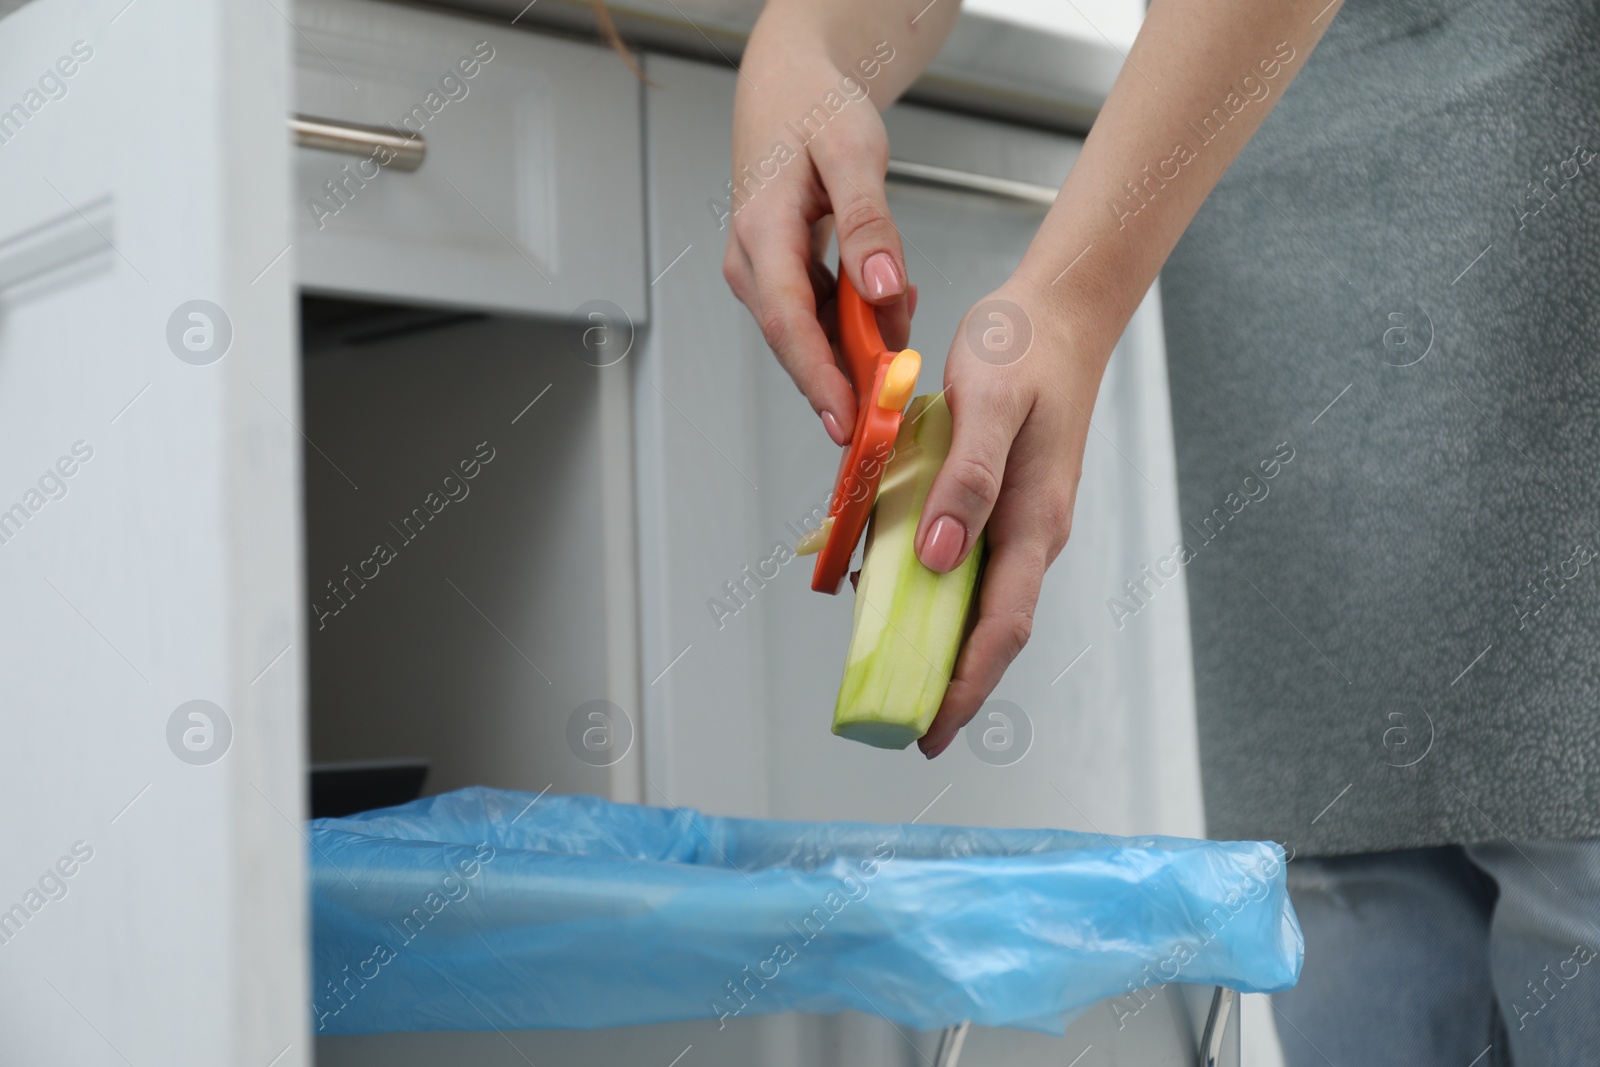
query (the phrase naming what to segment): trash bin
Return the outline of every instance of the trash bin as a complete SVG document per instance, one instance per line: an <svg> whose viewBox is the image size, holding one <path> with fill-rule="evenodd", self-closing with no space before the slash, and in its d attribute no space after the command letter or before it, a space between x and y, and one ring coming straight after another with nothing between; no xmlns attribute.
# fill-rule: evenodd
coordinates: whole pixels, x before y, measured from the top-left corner
<svg viewBox="0 0 1600 1067"><path fill-rule="evenodd" d="M597 800L472 788L346 818L312 821L313 1029L318 1035L434 1030L584 1029L691 1019L728 1019L784 1011L869 1013L910 1029L935 1030L968 1022L1060 1032L1075 1013L1107 997L1138 999L1165 982L1183 982L1265 993L1289 988L1298 977L1303 943L1285 888L1282 851L1273 843L1111 837L1063 831L735 819Z"/></svg>

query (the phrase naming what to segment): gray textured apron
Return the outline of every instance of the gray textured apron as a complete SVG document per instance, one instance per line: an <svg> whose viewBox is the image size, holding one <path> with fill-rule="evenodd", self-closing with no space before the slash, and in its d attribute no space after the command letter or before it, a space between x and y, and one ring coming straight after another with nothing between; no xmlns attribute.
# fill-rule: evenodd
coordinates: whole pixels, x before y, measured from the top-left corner
<svg viewBox="0 0 1600 1067"><path fill-rule="evenodd" d="M1349 0L1301 75L1200 212L1162 275L1190 597L1205 800L1212 837L1279 839L1302 853L1348 853L1440 844L1600 836L1600 235L1600 6L1568 2ZM1287 444L1294 457L1263 474Z"/></svg>

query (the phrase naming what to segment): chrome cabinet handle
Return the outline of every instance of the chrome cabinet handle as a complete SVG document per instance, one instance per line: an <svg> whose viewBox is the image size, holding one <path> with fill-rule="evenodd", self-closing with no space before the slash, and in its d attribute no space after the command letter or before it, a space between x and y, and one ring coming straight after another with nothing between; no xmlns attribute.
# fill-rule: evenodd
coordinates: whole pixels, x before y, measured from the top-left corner
<svg viewBox="0 0 1600 1067"><path fill-rule="evenodd" d="M395 170L411 172L420 168L426 154L426 140L419 135L401 135L388 128L361 125L307 115L295 115L287 121L298 147L364 157L372 156L379 148L387 148L393 156L384 166Z"/></svg>
<svg viewBox="0 0 1600 1067"><path fill-rule="evenodd" d="M1057 196L1057 190L1046 186L891 158L887 171L888 177L910 183L958 191L973 192L1046 207L1053 205Z"/></svg>

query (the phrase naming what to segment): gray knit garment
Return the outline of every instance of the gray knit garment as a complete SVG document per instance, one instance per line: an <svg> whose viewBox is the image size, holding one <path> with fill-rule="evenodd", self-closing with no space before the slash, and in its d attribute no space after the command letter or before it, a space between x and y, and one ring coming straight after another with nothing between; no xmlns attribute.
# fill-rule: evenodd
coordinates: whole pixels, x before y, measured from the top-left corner
<svg viewBox="0 0 1600 1067"><path fill-rule="evenodd" d="M1191 612L1205 802L1212 837L1277 839L1302 854L1338 854L1443 844L1600 836L1600 203L1600 7L1576 2L1349 0L1280 104L1205 204L1162 275ZM1285 441L1295 456L1266 481L1260 468Z"/></svg>

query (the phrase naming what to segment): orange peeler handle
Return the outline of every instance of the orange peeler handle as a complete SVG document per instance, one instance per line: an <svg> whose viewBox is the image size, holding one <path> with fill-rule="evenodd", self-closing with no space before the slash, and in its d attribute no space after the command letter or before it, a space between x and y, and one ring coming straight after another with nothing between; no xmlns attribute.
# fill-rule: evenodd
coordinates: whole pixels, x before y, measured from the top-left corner
<svg viewBox="0 0 1600 1067"><path fill-rule="evenodd" d="M913 350L888 351L877 327L874 309L853 288L841 269L836 299L841 354L857 398L857 413L851 439L841 458L829 512L830 525L813 574L812 588L820 592L837 593L842 586L851 556L864 531L907 404L920 369L920 355Z"/></svg>
<svg viewBox="0 0 1600 1067"><path fill-rule="evenodd" d="M841 268L836 297L840 345L859 405L870 406L874 381L881 358L887 350L877 326L874 307L859 296Z"/></svg>

